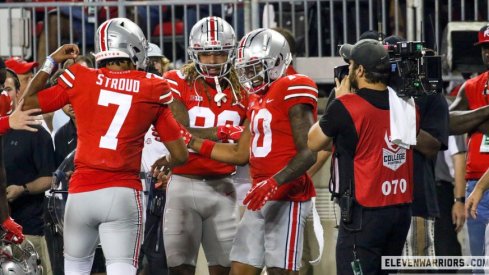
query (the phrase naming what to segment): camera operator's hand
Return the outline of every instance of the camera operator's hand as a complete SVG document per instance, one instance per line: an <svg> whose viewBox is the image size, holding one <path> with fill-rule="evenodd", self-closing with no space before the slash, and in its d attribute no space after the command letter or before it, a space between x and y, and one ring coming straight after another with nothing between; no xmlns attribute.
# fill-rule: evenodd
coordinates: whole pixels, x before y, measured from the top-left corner
<svg viewBox="0 0 489 275"><path fill-rule="evenodd" d="M337 78L335 78L336 87L335 88L335 97L338 98L343 95L349 93L351 93L351 86L348 75L347 75L342 79L341 84Z"/></svg>

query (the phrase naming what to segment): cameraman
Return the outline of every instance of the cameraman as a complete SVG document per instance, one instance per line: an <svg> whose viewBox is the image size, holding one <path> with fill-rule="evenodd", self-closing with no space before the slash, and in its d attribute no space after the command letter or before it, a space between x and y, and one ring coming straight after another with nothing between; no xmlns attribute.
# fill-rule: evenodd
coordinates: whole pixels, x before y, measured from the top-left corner
<svg viewBox="0 0 489 275"><path fill-rule="evenodd" d="M448 147L448 105L442 93L428 95L423 95L415 97L415 101L419 115L419 121L420 133L417 137L417 143L414 149L413 169L414 173L414 191L412 207L412 218L410 230L408 234L403 254L407 256L435 256L435 246L434 242L435 224L435 218L440 218L440 212L437 197L436 190L435 169L436 157L439 151L445 151ZM385 44L395 45L399 42L405 41L402 37L396 36L390 36L384 39Z"/></svg>
<svg viewBox="0 0 489 275"><path fill-rule="evenodd" d="M389 54L377 40L365 39L358 42L354 45L344 44L340 50L341 57L349 60L349 75L342 80L335 90L336 98L331 104L320 121L314 124L309 132L308 147L314 151L320 151L334 142L333 175L334 181L332 191L339 200L341 215L336 251L337 274L387 274L387 270L381 270L381 256L389 255L400 256L410 226L412 193L413 187L412 180L413 150L399 147L387 140L391 132L389 94L387 87L390 71ZM395 168L383 153L387 151L398 161ZM387 193L386 188L392 190Z"/></svg>

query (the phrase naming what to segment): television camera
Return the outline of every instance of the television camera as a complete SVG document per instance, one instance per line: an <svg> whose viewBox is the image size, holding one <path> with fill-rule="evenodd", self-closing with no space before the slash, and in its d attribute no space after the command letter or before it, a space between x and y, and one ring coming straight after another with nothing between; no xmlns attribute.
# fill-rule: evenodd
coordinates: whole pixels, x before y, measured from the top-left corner
<svg viewBox="0 0 489 275"><path fill-rule="evenodd" d="M427 95L441 92L443 87L442 74L441 56L435 54L433 50L428 49L423 46L423 42L415 41L402 41L395 44L385 44L384 46L389 53L390 63L390 74L389 86L393 88L400 97L418 97L427 94ZM340 80L348 73L348 65L334 67L334 76Z"/></svg>

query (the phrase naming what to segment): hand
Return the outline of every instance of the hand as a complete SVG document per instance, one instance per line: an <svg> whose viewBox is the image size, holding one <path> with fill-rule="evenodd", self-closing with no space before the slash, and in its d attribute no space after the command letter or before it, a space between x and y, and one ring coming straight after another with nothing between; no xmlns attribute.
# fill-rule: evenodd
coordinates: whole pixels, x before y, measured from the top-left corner
<svg viewBox="0 0 489 275"><path fill-rule="evenodd" d="M182 138L186 146L188 147L188 143L189 145L191 138L192 140L192 135L183 125L179 124L180 128L180 132L182 136ZM152 127L151 130L152 130L152 134L155 140L161 142L161 139L158 133L154 127Z"/></svg>
<svg viewBox="0 0 489 275"><path fill-rule="evenodd" d="M338 98L345 94L351 93L351 86L349 78L349 76L347 75L342 79L341 84L337 78L335 78L336 87L335 88L335 97Z"/></svg>
<svg viewBox="0 0 489 275"><path fill-rule="evenodd" d="M166 189L168 183L171 177L171 170L169 165L168 156L166 156L166 155L155 161L151 168L153 172L153 177L156 179L155 186L156 189Z"/></svg>
<svg viewBox="0 0 489 275"><path fill-rule="evenodd" d="M477 208L479 203L483 196L484 193L485 192L476 186L472 192L466 200L465 205L466 218L471 216L474 219L478 218L477 217Z"/></svg>
<svg viewBox="0 0 489 275"><path fill-rule="evenodd" d="M4 237L3 235L3 240L14 243L19 244L23 242L24 238L24 236L22 232L22 226L21 226L14 221L11 217L9 217L2 223L1 228L5 233Z"/></svg>
<svg viewBox="0 0 489 275"><path fill-rule="evenodd" d="M54 52L50 55L53 60L57 63L63 63L65 60L70 59L74 59L79 55L80 51L77 45L73 44L65 44L60 47Z"/></svg>
<svg viewBox="0 0 489 275"><path fill-rule="evenodd" d="M268 179L260 182L251 188L248 192L244 200L243 199L243 204L247 206L248 209L254 211L260 210L265 204L274 194L278 188L278 184L275 179L272 177Z"/></svg>
<svg viewBox="0 0 489 275"><path fill-rule="evenodd" d="M452 219L453 223L455 226L455 230L457 233L462 229L465 222L465 215L464 204L460 202L455 202L452 208Z"/></svg>
<svg viewBox="0 0 489 275"><path fill-rule="evenodd" d="M179 124L180 128L180 132L182 136L182 138L187 148L192 138L192 135L183 125Z"/></svg>
<svg viewBox="0 0 489 275"><path fill-rule="evenodd" d="M234 126L230 124L225 124L227 125L222 125L217 127L217 132L216 134L218 139L222 141L232 140L234 141L238 141L241 136L242 132L244 131L244 127L240 126Z"/></svg>
<svg viewBox="0 0 489 275"><path fill-rule="evenodd" d="M155 128L155 127L152 126L151 128L152 132L152 136L153 136L155 140L161 142L161 139L158 133Z"/></svg>
<svg viewBox="0 0 489 275"><path fill-rule="evenodd" d="M6 197L8 201L8 202L12 202L23 194L24 190L23 186L15 185L11 185L6 188Z"/></svg>
<svg viewBox="0 0 489 275"><path fill-rule="evenodd" d="M10 128L18 130L24 130L36 132L39 130L30 126L41 125L43 119L42 115L33 115L36 113L40 113L42 109L34 109L22 111L24 100L22 99L17 107L14 111L9 117L9 122Z"/></svg>

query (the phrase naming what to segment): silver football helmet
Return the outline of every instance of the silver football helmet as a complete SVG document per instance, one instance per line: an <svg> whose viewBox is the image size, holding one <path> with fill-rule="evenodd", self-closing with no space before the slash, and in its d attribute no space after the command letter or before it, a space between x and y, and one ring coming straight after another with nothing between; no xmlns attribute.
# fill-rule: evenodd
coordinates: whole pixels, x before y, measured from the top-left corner
<svg viewBox="0 0 489 275"><path fill-rule="evenodd" d="M106 21L99 26L95 36L95 58L96 62L106 59L117 58L129 58L136 67L138 69L144 69L146 65L146 60L148 45L148 43L141 29L132 21L126 18L114 18Z"/></svg>
<svg viewBox="0 0 489 275"><path fill-rule="evenodd" d="M31 242L26 240L21 244L9 244L3 243L0 248L0 275L41 275L43 270L40 264L39 256Z"/></svg>
<svg viewBox="0 0 489 275"><path fill-rule="evenodd" d="M250 93L256 93L263 90L276 80L282 76L289 65L292 59L288 43L284 37L279 33L270 29L257 29L244 36L239 43L237 50L237 56L235 66L241 85Z"/></svg>
<svg viewBox="0 0 489 275"><path fill-rule="evenodd" d="M234 30L231 25L219 17L212 16L210 17L206 17L198 21L193 27L190 33L189 40L188 55L195 64L195 66L199 74L204 77L221 77L226 75L231 69L235 55L236 42L236 38ZM205 64L199 61L199 54L214 53L218 52L223 52L227 53L227 59L224 63L216 64Z"/></svg>

